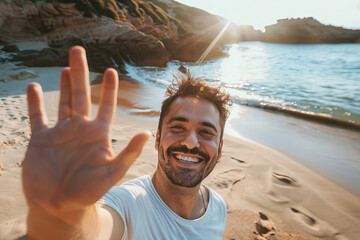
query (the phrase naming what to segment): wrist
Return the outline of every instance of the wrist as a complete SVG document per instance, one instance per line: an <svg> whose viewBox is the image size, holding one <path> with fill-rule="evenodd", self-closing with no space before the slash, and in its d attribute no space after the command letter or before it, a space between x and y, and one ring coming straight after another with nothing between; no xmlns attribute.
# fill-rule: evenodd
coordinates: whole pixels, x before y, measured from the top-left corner
<svg viewBox="0 0 360 240"><path fill-rule="evenodd" d="M48 211L31 208L30 207L27 219L27 225L28 239L90 239L97 236L98 231L97 226L99 226L98 221L97 213L95 205L89 207L85 209L68 211L62 211L61 214L56 213L56 214L48 212Z"/></svg>

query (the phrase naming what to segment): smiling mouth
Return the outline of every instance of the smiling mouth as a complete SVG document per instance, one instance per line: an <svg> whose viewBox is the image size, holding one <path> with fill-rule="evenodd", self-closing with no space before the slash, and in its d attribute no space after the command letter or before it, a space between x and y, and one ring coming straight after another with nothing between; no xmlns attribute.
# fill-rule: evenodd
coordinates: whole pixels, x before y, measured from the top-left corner
<svg viewBox="0 0 360 240"><path fill-rule="evenodd" d="M175 154L173 155L177 160L187 163L197 163L201 160L198 158L194 157L184 156L179 154Z"/></svg>

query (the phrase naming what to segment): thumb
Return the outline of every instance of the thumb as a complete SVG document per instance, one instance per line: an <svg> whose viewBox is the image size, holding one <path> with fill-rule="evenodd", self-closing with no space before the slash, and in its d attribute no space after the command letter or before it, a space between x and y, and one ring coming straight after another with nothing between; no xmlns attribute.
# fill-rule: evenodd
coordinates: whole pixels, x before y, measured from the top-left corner
<svg viewBox="0 0 360 240"><path fill-rule="evenodd" d="M146 131L136 135L132 138L128 144L122 151L113 161L113 166L112 166L114 179L115 183L121 179L125 174L128 169L140 154L142 150L143 147L151 135L150 131Z"/></svg>

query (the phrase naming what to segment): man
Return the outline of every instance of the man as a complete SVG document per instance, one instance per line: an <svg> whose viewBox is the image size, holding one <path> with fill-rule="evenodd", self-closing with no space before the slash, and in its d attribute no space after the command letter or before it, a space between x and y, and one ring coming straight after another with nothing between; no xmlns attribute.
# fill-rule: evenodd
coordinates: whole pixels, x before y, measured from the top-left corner
<svg viewBox="0 0 360 240"><path fill-rule="evenodd" d="M183 74L178 84L171 84L167 92L168 98L163 102L155 146L158 151L158 166L154 174L138 178L122 185L108 190L123 177L127 170L140 153L143 146L149 137L149 133L144 132L134 136L125 149L116 157L111 150L111 129L116 103L118 84L118 77L115 70L109 68L104 74L101 99L96 119L90 119L90 97L89 76L85 52L82 47L73 47L69 53L69 67L62 70L58 122L54 128L48 128L40 84L33 83L28 86L28 104L32 135L23 165L23 187L29 208L28 223L28 239L207 239L220 239L225 227L226 207L221 197L209 188L201 185L201 181L212 171L221 155L223 130L228 113L227 107L231 104L230 97L219 89L208 85L203 81Z"/></svg>

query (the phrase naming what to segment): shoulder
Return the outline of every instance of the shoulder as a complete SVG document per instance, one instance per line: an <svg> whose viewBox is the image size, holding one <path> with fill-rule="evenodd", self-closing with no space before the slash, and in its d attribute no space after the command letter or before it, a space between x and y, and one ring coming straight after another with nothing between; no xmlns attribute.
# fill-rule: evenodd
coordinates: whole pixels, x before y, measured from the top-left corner
<svg viewBox="0 0 360 240"><path fill-rule="evenodd" d="M224 199L221 197L222 196L207 186L206 187L209 191L210 202L211 201L213 201L213 203L221 205L226 208L226 205Z"/></svg>
<svg viewBox="0 0 360 240"><path fill-rule="evenodd" d="M149 189L149 181L151 181L150 177L148 176L144 176L125 182L119 186L112 187L100 200L99 203L104 203L111 206L114 205L120 205L118 204L126 205L131 204L138 199L146 195Z"/></svg>
<svg viewBox="0 0 360 240"><path fill-rule="evenodd" d="M151 180L149 176L147 175L145 175L129 181L125 182L119 186L117 187L113 187L112 189L116 190L114 191L121 190L119 191L123 190L127 191L135 196L146 193L150 188L151 184Z"/></svg>
<svg viewBox="0 0 360 240"><path fill-rule="evenodd" d="M216 216L221 219L223 220L221 221L226 221L227 213L227 209L226 204L224 200L221 196L221 195L216 192L207 186L206 186L209 191L209 206L211 210L212 214L218 215Z"/></svg>

